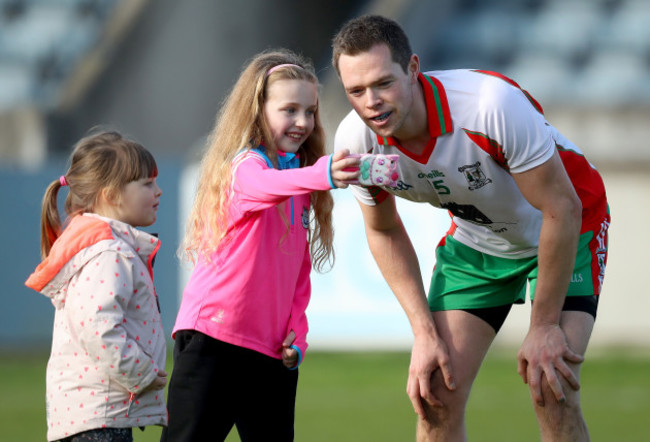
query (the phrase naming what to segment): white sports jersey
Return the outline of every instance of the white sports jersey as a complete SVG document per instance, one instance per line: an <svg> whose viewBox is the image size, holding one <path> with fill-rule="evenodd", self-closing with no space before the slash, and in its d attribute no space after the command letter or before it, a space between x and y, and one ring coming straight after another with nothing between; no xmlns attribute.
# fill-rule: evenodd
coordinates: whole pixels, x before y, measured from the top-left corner
<svg viewBox="0 0 650 442"><path fill-rule="evenodd" d="M453 220L451 233L455 239L476 250L505 258L518 258L536 255L542 219L541 212L530 205L521 193L510 173L524 172L548 161L557 148L581 155L579 150L546 121L537 102L511 80L493 72L469 70L430 71L419 76L427 107L430 142L419 157L402 148L396 139L379 137L367 127L353 109L339 125L335 138L335 150L348 149L353 153L400 154L398 169L400 178L395 188L350 186L356 196L363 204L374 205L386 198L385 191L414 202L424 202L449 210Z"/></svg>

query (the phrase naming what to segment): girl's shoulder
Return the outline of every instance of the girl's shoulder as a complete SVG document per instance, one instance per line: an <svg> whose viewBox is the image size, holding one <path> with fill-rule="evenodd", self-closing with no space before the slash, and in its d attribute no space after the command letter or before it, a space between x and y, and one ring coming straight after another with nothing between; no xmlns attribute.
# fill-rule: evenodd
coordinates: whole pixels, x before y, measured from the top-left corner
<svg viewBox="0 0 650 442"><path fill-rule="evenodd" d="M257 147L259 148L244 149L237 154L233 160L233 165L236 166L242 162L246 160L253 160L257 161L261 164L273 169L273 165L270 159L266 154L265 150L261 147Z"/></svg>
<svg viewBox="0 0 650 442"><path fill-rule="evenodd" d="M73 271L81 267L98 252L96 245L114 240L114 236L110 225L95 218L79 215L73 217L59 238L55 241L49 254L38 266L26 282L27 286L39 292L61 274L66 269Z"/></svg>

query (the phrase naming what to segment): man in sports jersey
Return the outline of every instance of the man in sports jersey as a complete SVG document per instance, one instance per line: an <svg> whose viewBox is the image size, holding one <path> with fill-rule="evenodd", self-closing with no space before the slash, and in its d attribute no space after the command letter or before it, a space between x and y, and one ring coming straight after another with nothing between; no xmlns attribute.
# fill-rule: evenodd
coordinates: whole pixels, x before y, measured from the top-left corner
<svg viewBox="0 0 650 442"><path fill-rule="evenodd" d="M543 440L581 441L590 438L580 409L579 372L594 323L607 255L608 208L602 179L578 149L546 121L538 103L512 80L494 72L470 70L420 72L418 56L412 53L407 36L396 22L380 16L364 16L347 22L333 39L333 62L353 111L338 125L334 149L399 155L398 170L400 178L395 187L351 187L360 204L370 249L383 275L409 318L414 335L407 391L418 416L418 440L466 440L464 413L470 390L483 358L514 303L523 303L528 281L533 302L529 330L518 353L518 372L529 387ZM427 298L414 249L396 209L395 196L449 210L453 225L436 249L436 263Z"/></svg>

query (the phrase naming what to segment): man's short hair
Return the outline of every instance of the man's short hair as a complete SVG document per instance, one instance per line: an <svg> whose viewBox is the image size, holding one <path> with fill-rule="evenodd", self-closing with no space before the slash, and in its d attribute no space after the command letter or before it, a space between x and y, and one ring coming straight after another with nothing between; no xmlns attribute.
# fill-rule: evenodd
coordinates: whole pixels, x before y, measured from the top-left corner
<svg viewBox="0 0 650 442"><path fill-rule="evenodd" d="M412 53L409 40L405 33L398 23L385 17L377 15L366 15L347 21L334 37L332 43L333 52L332 63L336 70L340 75L338 64L340 56L344 54L352 56L368 51L377 44L386 44L390 51L393 62L398 63L406 74Z"/></svg>

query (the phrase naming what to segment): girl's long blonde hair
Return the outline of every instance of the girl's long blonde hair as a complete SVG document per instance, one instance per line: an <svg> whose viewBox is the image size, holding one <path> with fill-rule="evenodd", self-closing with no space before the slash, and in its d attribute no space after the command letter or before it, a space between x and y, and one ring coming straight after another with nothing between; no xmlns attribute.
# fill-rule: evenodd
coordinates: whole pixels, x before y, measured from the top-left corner
<svg viewBox="0 0 650 442"><path fill-rule="evenodd" d="M246 65L232 90L225 100L217 116L215 126L209 137L205 153L201 162L197 191L187 224L185 236L181 248L184 256L193 262L199 257L209 260L227 234L227 217L232 175L231 164L236 155L243 149L257 148L261 143L265 145L267 154L273 163L277 163L277 149L273 142L263 111L269 85L281 79L305 80L318 85L318 79L310 61L286 49L264 51L257 55ZM332 216L333 200L329 191L315 191L310 194L312 210L309 235L310 251L313 267L321 272L334 261ZM312 133L299 149L301 167L312 165L322 156L326 154L324 131L317 108L315 115L315 125ZM271 68L287 64L297 66L284 66L268 74Z"/></svg>
<svg viewBox="0 0 650 442"><path fill-rule="evenodd" d="M70 187L64 206L66 214L71 218L85 212L93 212L101 191L106 189L118 198L125 186L132 181L158 176L158 169L153 155L140 144L125 138L120 133L113 131L94 131L77 143L71 155L70 165L66 174L52 182L48 187L43 198L41 220L41 255L42 259L48 256L54 241L61 235L62 227L57 201L58 191L65 185Z"/></svg>

